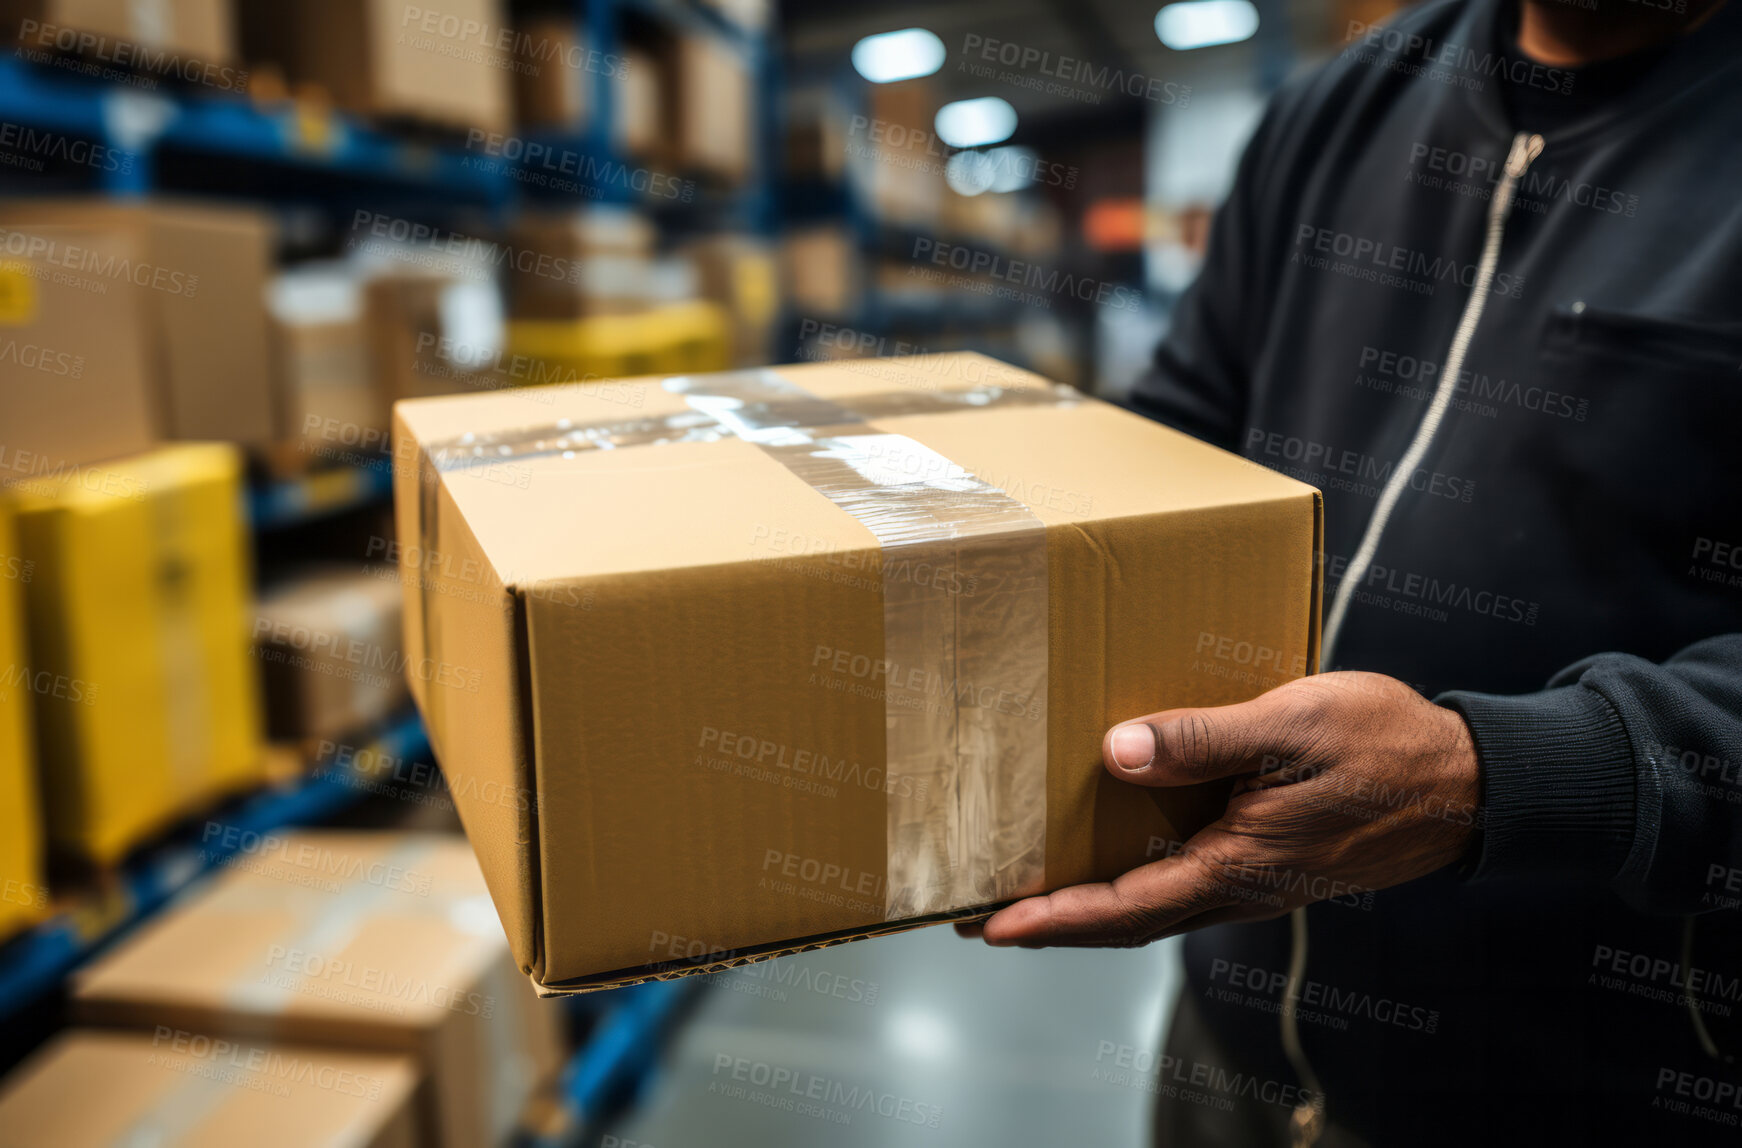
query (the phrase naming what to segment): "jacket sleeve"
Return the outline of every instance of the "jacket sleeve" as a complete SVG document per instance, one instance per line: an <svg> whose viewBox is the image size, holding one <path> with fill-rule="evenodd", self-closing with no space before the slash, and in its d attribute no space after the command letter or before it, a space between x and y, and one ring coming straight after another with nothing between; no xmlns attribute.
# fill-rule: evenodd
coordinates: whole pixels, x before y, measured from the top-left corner
<svg viewBox="0 0 1742 1148"><path fill-rule="evenodd" d="M1660 664L1613 652L1590 657L1559 672L1540 693L1510 697L1456 691L1435 699L1465 716L1483 768L1483 828L1474 881L1518 875L1555 875L1607 881L1627 902L1644 911L1690 914L1742 906L1742 633L1699 641Z"/></svg>
<svg viewBox="0 0 1742 1148"><path fill-rule="evenodd" d="M1202 269L1174 306L1169 327L1148 368L1124 401L1130 409L1225 449L1237 451L1249 405L1255 330L1263 315L1257 288L1265 274L1263 213L1260 208L1265 172L1285 92L1274 100L1242 155L1229 197L1214 216Z"/></svg>

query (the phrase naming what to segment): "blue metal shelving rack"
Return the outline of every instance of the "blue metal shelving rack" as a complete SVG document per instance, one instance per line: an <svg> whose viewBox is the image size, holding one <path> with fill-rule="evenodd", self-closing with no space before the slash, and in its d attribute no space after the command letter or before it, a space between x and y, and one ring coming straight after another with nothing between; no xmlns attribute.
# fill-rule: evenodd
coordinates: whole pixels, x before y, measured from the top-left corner
<svg viewBox="0 0 1742 1148"><path fill-rule="evenodd" d="M626 23L635 20L720 38L742 55L754 79L756 115L750 178L738 188L706 187L691 209L645 203L616 187L580 199L541 197L508 165L484 162L461 144L404 139L344 113L294 104L260 105L237 93L183 90L166 84L148 91L0 55L0 121L106 145L121 162L88 169L89 191L116 197L164 193L229 196L338 213L361 205L442 219L467 211L500 221L520 205L618 201L655 209L657 219L679 228L723 225L765 236L773 235L778 208L771 174L779 165L775 118L779 60L766 34L738 27L712 8L676 0L567 0L590 48L614 53ZM227 853L181 838L144 851L113 877L103 892L66 905L41 924L0 944L0 1024L55 990L69 973L225 863ZM651 983L583 998L574 1007L591 1021L590 1034L561 1074L557 1087L561 1131L539 1145L572 1142L645 1087L663 1039L695 981ZM382 464L268 483L251 491L246 511L257 531L279 530L378 502L391 491L391 470ZM212 821L259 834L327 820L367 792L368 779L328 761L300 780L254 793ZM596 72L586 128L527 136L615 164L634 165L612 141L614 95L608 74ZM371 748L394 758L418 758L430 752L421 721L411 715L385 730ZM7 190L40 194L42 189L8 176Z"/></svg>
<svg viewBox="0 0 1742 1148"><path fill-rule="evenodd" d="M103 890L65 906L47 920L0 947L0 1023L52 990L66 975L234 856L241 842L296 826L320 823L362 797L370 780L346 763L318 761L314 770L297 781L259 791L205 822L228 832L188 834L152 848L124 866ZM420 720L409 714L384 730L357 758L367 760L418 758L428 753L428 743Z"/></svg>

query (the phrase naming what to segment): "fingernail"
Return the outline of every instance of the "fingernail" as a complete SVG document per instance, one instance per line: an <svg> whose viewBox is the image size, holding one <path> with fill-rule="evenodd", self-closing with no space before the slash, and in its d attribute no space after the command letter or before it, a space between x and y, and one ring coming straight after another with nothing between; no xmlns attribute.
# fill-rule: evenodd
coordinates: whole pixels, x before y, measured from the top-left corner
<svg viewBox="0 0 1742 1148"><path fill-rule="evenodd" d="M1147 723L1138 722L1116 728L1111 737L1111 750L1115 763L1123 769L1136 770L1148 766L1155 758L1156 746L1154 731Z"/></svg>

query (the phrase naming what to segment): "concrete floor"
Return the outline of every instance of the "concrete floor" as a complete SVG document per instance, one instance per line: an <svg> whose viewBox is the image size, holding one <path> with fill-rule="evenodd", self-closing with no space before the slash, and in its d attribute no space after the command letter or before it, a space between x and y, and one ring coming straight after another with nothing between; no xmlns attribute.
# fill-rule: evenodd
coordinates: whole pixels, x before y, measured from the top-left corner
<svg viewBox="0 0 1742 1148"><path fill-rule="evenodd" d="M781 1148L785 1146L1095 1146L1107 1148L1148 1145L1152 1073L1129 1071L1134 1055L1155 1050L1181 977L1177 939L1137 951L995 951L940 927L796 956L711 978L688 1022L675 1034L659 1074L639 1105L594 1142L604 1148Z"/></svg>

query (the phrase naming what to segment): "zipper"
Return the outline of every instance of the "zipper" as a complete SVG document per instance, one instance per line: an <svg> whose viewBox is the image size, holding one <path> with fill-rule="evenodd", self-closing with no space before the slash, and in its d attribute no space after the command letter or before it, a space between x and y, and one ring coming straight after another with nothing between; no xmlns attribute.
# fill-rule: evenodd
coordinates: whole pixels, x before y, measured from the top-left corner
<svg viewBox="0 0 1742 1148"><path fill-rule="evenodd" d="M1514 135L1503 173L1490 202L1484 244L1473 286L1453 335L1434 396L1406 452L1387 481L1355 555L1342 578L1323 629L1322 662L1329 663L1355 591L1371 567L1389 520L1416 470L1429 451L1455 395L1457 379L1483 313L1492 284L1518 182L1545 146L1540 134L1520 132ZM1295 1008L1305 972L1307 945L1307 921L1304 907L1292 911L1291 959L1280 1019L1283 1048L1307 1095L1291 1113L1290 1137L1293 1148L1311 1148L1323 1133L1327 1123L1324 1090L1301 1045Z"/></svg>
<svg viewBox="0 0 1742 1148"><path fill-rule="evenodd" d="M1455 395L1457 378L1486 305L1518 181L1543 150L1544 142L1540 135L1520 132L1514 136L1503 174L1490 203L1485 241L1473 287L1453 336L1432 401L1410 445L1385 486L1354 557L1340 583L1324 627L1321 645L1324 662L1329 662L1354 593L1374 561L1382 535L1413 474L1429 450Z"/></svg>

